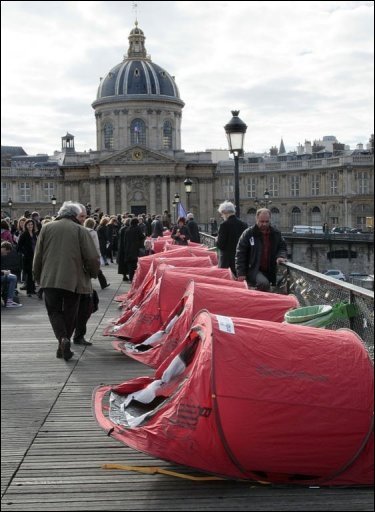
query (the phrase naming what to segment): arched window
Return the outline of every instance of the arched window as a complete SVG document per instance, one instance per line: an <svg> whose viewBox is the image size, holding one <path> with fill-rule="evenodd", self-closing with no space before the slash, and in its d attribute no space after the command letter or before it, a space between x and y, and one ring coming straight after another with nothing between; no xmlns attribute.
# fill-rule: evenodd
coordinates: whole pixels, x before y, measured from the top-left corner
<svg viewBox="0 0 375 512"><path fill-rule="evenodd" d="M135 119L131 122L130 131L130 138L131 144L139 144L146 145L146 129L144 121L141 119Z"/></svg>
<svg viewBox="0 0 375 512"><path fill-rule="evenodd" d="M170 121L165 121L163 127L163 148L167 149L171 149L172 147L172 125Z"/></svg>
<svg viewBox="0 0 375 512"><path fill-rule="evenodd" d="M271 209L271 222L272 226L277 227L279 228L280 224L280 212L278 208L274 207L272 208Z"/></svg>
<svg viewBox="0 0 375 512"><path fill-rule="evenodd" d="M249 208L247 212L246 221L249 226L251 226L255 224L256 220L256 209L254 208Z"/></svg>
<svg viewBox="0 0 375 512"><path fill-rule="evenodd" d="M311 222L312 226L317 226L322 224L322 220L320 208L319 207L315 207L312 209L312 213Z"/></svg>
<svg viewBox="0 0 375 512"><path fill-rule="evenodd" d="M297 225L301 225L301 211L298 207L294 207L292 210L292 226Z"/></svg>
<svg viewBox="0 0 375 512"><path fill-rule="evenodd" d="M103 129L104 135L104 148L107 149L113 149L113 124L106 122Z"/></svg>

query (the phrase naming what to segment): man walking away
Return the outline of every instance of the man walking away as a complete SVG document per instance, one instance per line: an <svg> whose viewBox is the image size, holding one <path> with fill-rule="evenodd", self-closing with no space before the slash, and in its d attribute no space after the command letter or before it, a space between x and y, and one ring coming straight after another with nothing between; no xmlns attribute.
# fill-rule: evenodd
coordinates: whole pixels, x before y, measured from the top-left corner
<svg viewBox="0 0 375 512"><path fill-rule="evenodd" d="M247 224L235 216L235 205L228 201L226 201L219 205L218 211L224 220L219 227L216 246L219 250L218 255L218 268L231 268L234 275L236 275L235 260L236 247L239 239L244 230L248 228Z"/></svg>
<svg viewBox="0 0 375 512"><path fill-rule="evenodd" d="M91 278L97 278L99 267L97 252L94 244L87 230L80 224L81 206L77 203L66 201L62 206L55 221L48 223L43 226L37 241L34 258L33 269L35 279L44 290L46 306L50 322L58 342L56 357L63 358L67 361L73 356L70 340L75 327L80 298L80 294L88 294L92 291Z"/></svg>
<svg viewBox="0 0 375 512"><path fill-rule="evenodd" d="M187 226L190 233L190 240L193 242L200 243L200 238L199 227L197 223L196 223L194 219L194 215L192 213L188 213L187 216Z"/></svg>

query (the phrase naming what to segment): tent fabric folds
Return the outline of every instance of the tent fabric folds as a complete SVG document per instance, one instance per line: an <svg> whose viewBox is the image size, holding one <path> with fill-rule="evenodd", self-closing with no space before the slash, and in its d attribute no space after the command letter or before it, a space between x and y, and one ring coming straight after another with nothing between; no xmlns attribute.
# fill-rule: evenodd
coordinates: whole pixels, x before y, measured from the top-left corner
<svg viewBox="0 0 375 512"><path fill-rule="evenodd" d="M209 304L211 313L229 316L234 316L279 322L283 322L286 312L293 308L297 308L299 304L295 296L291 295L287 296L267 293L264 292L231 287L231 282L225 283L225 281L218 291L218 286L191 280L188 284L185 292L162 326L160 330L142 343L135 345L122 340L113 341L114 348L145 364L157 368L184 338L189 329L194 316Z"/></svg>
<svg viewBox="0 0 375 512"><path fill-rule="evenodd" d="M95 416L101 427L114 438L135 449L159 458L230 478L267 481L281 484L318 485L373 485L373 369L369 356L356 334L349 330L330 331L312 327L211 314L202 309L195 317L184 339L158 368L152 377L139 377L114 386L97 387L93 395Z"/></svg>

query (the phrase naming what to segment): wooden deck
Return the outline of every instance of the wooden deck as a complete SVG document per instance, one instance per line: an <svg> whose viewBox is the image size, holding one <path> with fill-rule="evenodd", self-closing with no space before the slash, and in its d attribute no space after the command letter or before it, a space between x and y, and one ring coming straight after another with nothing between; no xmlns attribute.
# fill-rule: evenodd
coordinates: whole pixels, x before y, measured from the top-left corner
<svg viewBox="0 0 375 512"><path fill-rule="evenodd" d="M104 291L98 290L100 301L99 310L90 319L87 337L93 341L93 347L74 347L75 357L68 362L55 358L56 344L43 302L35 298L21 297L23 308L2 310L2 506L2 510L64 511L177 510L235 510L252 511L275 510L316 511L320 510L365 511L374 509L373 489L331 489L263 486L254 486L249 483L230 481L194 482L159 474L147 475L129 471L108 470L101 468L104 463L115 463L135 466L154 466L182 472L188 469L139 453L106 436L93 418L91 406L92 389L101 383L112 384L121 382L135 376L151 374L152 370L113 350L110 338L102 336L102 332L109 319L120 315L113 296L127 291L128 285L122 283L114 264L104 269L111 286Z"/></svg>

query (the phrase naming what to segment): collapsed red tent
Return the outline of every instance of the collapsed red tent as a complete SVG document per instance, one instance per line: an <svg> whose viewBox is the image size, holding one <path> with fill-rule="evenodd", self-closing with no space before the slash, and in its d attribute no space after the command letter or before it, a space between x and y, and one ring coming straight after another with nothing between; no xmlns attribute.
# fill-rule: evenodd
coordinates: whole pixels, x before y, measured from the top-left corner
<svg viewBox="0 0 375 512"><path fill-rule="evenodd" d="M326 485L373 485L373 367L366 350L356 334L346 329L333 331L281 323L217 316L202 310L195 318L187 337L151 377L139 377L115 386L98 387L94 392L94 414L101 427L110 435L131 447L156 457L227 477L283 483Z"/></svg>
<svg viewBox="0 0 375 512"><path fill-rule="evenodd" d="M125 338L129 340L133 343L140 343L160 329L185 292L186 287L191 278L198 282L204 282L213 284L219 286L225 285L228 280L205 276L183 273L171 272L166 269L153 290L148 295L130 317L124 323L116 325L111 325L104 330L103 334L113 336ZM236 288L248 289L246 283L238 281L231 281L231 287Z"/></svg>
<svg viewBox="0 0 375 512"><path fill-rule="evenodd" d="M132 298L124 302L124 308L120 317L116 321L112 322L117 325L123 323L130 317L133 312L135 307L138 307L148 294L151 292L166 269L171 269L173 268L180 273L203 275L209 277L214 277L233 281L235 279L231 269L221 269L215 266L211 267L191 266L181 267L177 265L176 267L166 263L160 263L156 258L153 262L139 290L134 294ZM191 258L184 260L187 266L191 262ZM200 264L195 258L193 261L196 265Z"/></svg>
<svg viewBox="0 0 375 512"><path fill-rule="evenodd" d="M177 266L185 266L188 264L182 260L185 259L196 258L196 257L193 251L187 247L182 247L174 246L178 248L171 251L145 256L138 259L137 269L134 276L130 290L121 296L116 297L116 301L123 301L127 301L133 297L142 286L151 266L154 261L162 263L167 261L171 264ZM211 266L216 264L211 252L206 250L204 256L198 256L201 258L207 258L205 263L202 259L202 264L200 266ZM199 266L199 261L195 261L191 266ZM176 258L178 258L177 261L169 261ZM211 262L206 262L208 257Z"/></svg>
<svg viewBox="0 0 375 512"><path fill-rule="evenodd" d="M201 310L206 308L212 313L228 316L233 316L278 322L282 322L286 312L299 306L298 300L292 295L287 296L237 288L232 288L230 284L220 286L192 281L188 284L184 294L160 329L149 338L140 344L135 345L124 340L117 340L113 342L114 348L143 363L156 368L163 362L183 339L190 328L194 316Z"/></svg>

